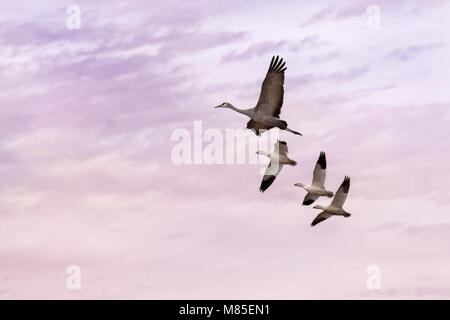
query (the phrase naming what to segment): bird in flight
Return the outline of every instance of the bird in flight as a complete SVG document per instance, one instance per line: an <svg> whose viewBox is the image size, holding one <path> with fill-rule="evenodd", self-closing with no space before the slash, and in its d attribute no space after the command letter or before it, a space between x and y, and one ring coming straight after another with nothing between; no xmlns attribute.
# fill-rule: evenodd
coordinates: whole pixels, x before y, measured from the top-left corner
<svg viewBox="0 0 450 320"><path fill-rule="evenodd" d="M247 129L254 131L256 135L259 135L265 131L276 127L282 130L285 130L297 135L302 135L302 134L289 128L287 122L279 118L280 113L283 102L284 90L284 75L286 68L282 58L273 56L265 78L262 84L259 100L254 108L246 109L240 109L235 107L230 103L224 102L214 108L228 108L252 118L247 122Z"/></svg>
<svg viewBox="0 0 450 320"><path fill-rule="evenodd" d="M270 158L270 162L266 170L260 186L260 191L263 192L271 185L281 170L284 165L290 165L294 166L298 163L296 161L289 159L287 155L288 151L287 143L284 141L278 141L274 144L274 151L270 153L263 151L257 151L257 154L264 155Z"/></svg>
<svg viewBox="0 0 450 320"><path fill-rule="evenodd" d="M318 214L311 224L312 227L323 221L329 218L334 215L339 215L343 216L347 218L351 216L351 214L347 212L343 209L343 205L347 197L349 191L350 185L350 177L346 176L344 180L335 195L330 205L326 207L320 206L322 205L317 205L312 208L324 210L319 214Z"/></svg>
<svg viewBox="0 0 450 320"><path fill-rule="evenodd" d="M306 195L303 202L303 205L310 205L321 196L325 196L330 198L333 197L334 193L330 191L326 190L324 185L326 176L326 159L325 152L321 152L314 169L313 174L313 179L311 185L305 185L301 183L296 183L295 186L300 187L307 191Z"/></svg>

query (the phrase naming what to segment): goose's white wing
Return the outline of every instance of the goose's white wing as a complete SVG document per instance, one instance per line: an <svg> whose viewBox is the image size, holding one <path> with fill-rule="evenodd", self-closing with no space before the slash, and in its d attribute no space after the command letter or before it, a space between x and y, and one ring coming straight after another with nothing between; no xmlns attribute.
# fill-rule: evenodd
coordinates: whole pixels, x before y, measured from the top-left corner
<svg viewBox="0 0 450 320"><path fill-rule="evenodd" d="M314 169L312 185L315 186L319 187L324 188L325 179L326 177L326 160L325 153L321 152Z"/></svg>
<svg viewBox="0 0 450 320"><path fill-rule="evenodd" d="M318 214L311 224L311 226L314 226L323 221L324 221L332 216L332 215L324 211L319 214Z"/></svg>
<svg viewBox="0 0 450 320"><path fill-rule="evenodd" d="M273 182L283 166L282 164L278 163L275 161L271 161L268 166L266 170L260 186L260 191L263 192L268 189Z"/></svg>
<svg viewBox="0 0 450 320"><path fill-rule="evenodd" d="M344 180L335 195L332 201L331 206L337 207L338 208L342 208L343 205L347 197L349 191L350 185L350 179L347 175Z"/></svg>

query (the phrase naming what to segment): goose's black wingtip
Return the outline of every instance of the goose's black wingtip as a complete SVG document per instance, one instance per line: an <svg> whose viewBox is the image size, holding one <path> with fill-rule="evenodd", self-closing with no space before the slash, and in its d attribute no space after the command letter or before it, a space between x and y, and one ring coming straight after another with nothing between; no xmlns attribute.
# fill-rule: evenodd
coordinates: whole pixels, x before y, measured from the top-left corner
<svg viewBox="0 0 450 320"><path fill-rule="evenodd" d="M305 200L303 203L303 205L307 206L312 204L314 201L315 200L308 199L310 200Z"/></svg>
<svg viewBox="0 0 450 320"><path fill-rule="evenodd" d="M268 178L263 178L263 181L262 181L259 189L261 193L262 193L268 189L271 185L275 179L277 177L273 176L269 176Z"/></svg>
<svg viewBox="0 0 450 320"><path fill-rule="evenodd" d="M343 190L344 193L348 193L349 192L350 184L350 178L349 176L345 176L344 180L342 184Z"/></svg>
<svg viewBox="0 0 450 320"><path fill-rule="evenodd" d="M318 163L322 169L326 169L326 159L325 152L321 151L319 157L317 161L317 165Z"/></svg>

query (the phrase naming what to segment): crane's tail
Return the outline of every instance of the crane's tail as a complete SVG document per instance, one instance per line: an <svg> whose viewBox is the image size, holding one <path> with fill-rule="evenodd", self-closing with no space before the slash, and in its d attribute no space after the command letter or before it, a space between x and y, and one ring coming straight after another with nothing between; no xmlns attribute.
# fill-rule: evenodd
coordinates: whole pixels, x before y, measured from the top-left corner
<svg viewBox="0 0 450 320"><path fill-rule="evenodd" d="M286 127L286 129L285 130L294 134L302 136L302 134L296 131L290 129Z"/></svg>

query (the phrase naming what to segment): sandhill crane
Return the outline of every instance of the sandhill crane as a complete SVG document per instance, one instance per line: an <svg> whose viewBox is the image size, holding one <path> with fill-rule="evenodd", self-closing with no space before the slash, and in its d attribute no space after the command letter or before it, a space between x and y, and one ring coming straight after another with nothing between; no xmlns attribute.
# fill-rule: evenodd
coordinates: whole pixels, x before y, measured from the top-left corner
<svg viewBox="0 0 450 320"><path fill-rule="evenodd" d="M286 121L279 119L280 112L283 103L284 87L283 89L284 81L285 63L282 58L273 56L265 78L262 84L260 95L257 104L254 108L246 109L239 109L233 106L231 103L225 102L215 107L216 108L228 108L252 118L247 124L247 129L251 129L256 135L260 135L264 131L276 127L282 130L288 131L297 135L303 135L296 131L289 129Z"/></svg>
<svg viewBox="0 0 450 320"><path fill-rule="evenodd" d="M263 151L257 151L257 154L264 155L270 158L270 162L266 170L260 186L260 191L263 192L272 184L276 177L279 173L284 165L290 165L294 166L298 163L296 161L289 159L287 155L288 151L287 143L284 141L278 141L274 144L274 151L270 153Z"/></svg>
<svg viewBox="0 0 450 320"><path fill-rule="evenodd" d="M312 208L324 210L319 214L318 214L311 224L312 227L323 221L329 218L334 215L340 215L346 217L346 218L351 216L351 214L347 212L343 209L343 205L347 197L349 191L350 183L350 179L347 175L344 180L335 195L330 205L326 207L320 206L322 205L317 205Z"/></svg>
<svg viewBox="0 0 450 320"><path fill-rule="evenodd" d="M311 185L305 185L301 183L296 183L295 186L300 187L307 191L306 195L303 202L303 205L309 205L313 203L317 199L321 196L326 196L330 198L333 197L334 193L326 190L324 185L326 176L326 157L324 152L321 152L318 159L313 172L313 179Z"/></svg>

